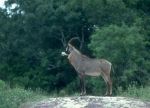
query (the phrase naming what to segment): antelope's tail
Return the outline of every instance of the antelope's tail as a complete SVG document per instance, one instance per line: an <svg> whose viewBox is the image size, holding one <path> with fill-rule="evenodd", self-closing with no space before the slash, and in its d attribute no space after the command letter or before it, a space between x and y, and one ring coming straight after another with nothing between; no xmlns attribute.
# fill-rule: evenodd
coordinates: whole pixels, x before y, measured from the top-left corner
<svg viewBox="0 0 150 108"><path fill-rule="evenodd" d="M118 76L115 72L113 66L111 66L111 68L114 74L117 79L118 80L119 80Z"/></svg>
<svg viewBox="0 0 150 108"><path fill-rule="evenodd" d="M112 70L115 75L114 69L112 64L111 66Z"/></svg>

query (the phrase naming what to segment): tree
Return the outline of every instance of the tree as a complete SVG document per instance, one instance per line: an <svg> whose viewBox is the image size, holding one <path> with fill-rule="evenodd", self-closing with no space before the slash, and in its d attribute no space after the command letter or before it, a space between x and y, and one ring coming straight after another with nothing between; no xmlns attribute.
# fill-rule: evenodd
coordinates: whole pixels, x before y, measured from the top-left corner
<svg viewBox="0 0 150 108"><path fill-rule="evenodd" d="M88 24L89 22L92 28L95 25L99 27L107 26L111 24L121 25L121 23L122 21L126 23L128 25L132 25L137 17L138 17L136 11L132 10L131 9L126 7L126 4L122 1L124 0L86 0L86 2L83 2L83 8L85 15L88 19Z"/></svg>
<svg viewBox="0 0 150 108"><path fill-rule="evenodd" d="M22 0L14 1L8 0L6 4L9 9L14 2L18 6L11 10L11 13L5 13L4 16L7 20L0 19L1 20L6 21L6 23L2 23L3 30L1 34L3 34L3 41L1 41L2 47L0 48L3 52L0 53L1 57L0 58L1 59L0 63L2 64L0 68L1 72L0 78L8 82L13 85L18 85L25 86L26 88L30 87L35 88L39 87L46 90L51 91L65 87L67 84L75 79L75 72L66 73L71 67L68 68L66 61L59 54L66 45L68 40L73 36L78 36L84 37L85 30L79 28L83 27L82 21L78 20L82 17L82 15L79 8L76 2L66 2L66 0L50 1L46 0L42 1L41 0L23 1Z"/></svg>
<svg viewBox="0 0 150 108"><path fill-rule="evenodd" d="M95 53L93 53L95 57L103 58L109 60L114 68L115 72L115 76L116 74L118 78L115 78L115 80L118 85L120 84L124 85L128 84L133 81L137 81L140 84L146 85L149 78L149 73L148 73L150 61L149 63L149 59L150 60L148 52L146 48L145 36L142 35L144 34L140 34L140 29L136 26L132 26L130 27L123 23L122 26L112 25L106 26L108 27L97 28L91 37L91 43L88 45L90 49Z"/></svg>
<svg viewBox="0 0 150 108"><path fill-rule="evenodd" d="M132 37L133 32L126 28L134 29L133 28L137 29L135 33L136 34L140 35L143 47L138 48L144 49L146 44L147 52L150 47L150 37L149 25L150 20L149 15L149 6L145 3L150 3L145 0L132 0L134 1L126 0L73 0L69 1L65 0L8 0L4 2L6 7L5 9L0 9L0 27L1 25L0 34L0 78L7 81L13 85L18 85L35 88L39 87L45 90L50 91L59 90L63 88L64 90L74 91L73 85L78 85L76 78L76 74L66 59L65 59L60 56L60 52L65 48L69 39L75 36L79 36L81 40L82 47L81 51L86 55L91 56L92 52L86 47L90 40L90 36L97 27L99 30L107 28L109 33L111 33L107 27L116 25L114 28L120 31L124 32L122 26L123 21L127 27L123 27L129 31L122 36L122 37L128 40L127 33ZM116 61L121 58L116 58L124 55L123 50L117 50L116 57L113 56L113 58L117 66L124 66L118 62L120 62L125 64L129 62L121 61ZM127 48L122 42L114 41L114 45L121 49L117 44L121 44L123 47L122 49ZM79 48L79 42L75 41L72 43ZM146 51L142 51L144 52L143 60L147 59L146 58ZM16 7L12 9L11 5L16 3ZM123 69L127 69L123 67L116 68L116 70ZM129 46L129 51L135 49ZM136 58L141 56L132 54ZM144 68L144 76L146 74L145 70L148 68ZM123 73L117 73L122 76L123 80ZM130 61L134 60L131 56ZM125 55L129 55L127 51ZM112 36L108 38L113 39ZM96 53L98 51L92 50ZM121 30L116 27L122 28ZM89 87L93 87L89 85Z"/></svg>

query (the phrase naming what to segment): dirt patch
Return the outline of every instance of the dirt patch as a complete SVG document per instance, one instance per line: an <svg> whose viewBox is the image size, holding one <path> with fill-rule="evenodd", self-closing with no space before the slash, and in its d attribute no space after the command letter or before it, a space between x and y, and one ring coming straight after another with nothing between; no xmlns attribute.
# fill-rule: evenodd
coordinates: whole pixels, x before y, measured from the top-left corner
<svg viewBox="0 0 150 108"><path fill-rule="evenodd" d="M37 102L33 104L27 105L23 105L18 108L150 108L150 101L144 101L133 98L117 97L106 97L90 96L83 96L81 97L69 97L55 98L51 98L43 100L39 102Z"/></svg>

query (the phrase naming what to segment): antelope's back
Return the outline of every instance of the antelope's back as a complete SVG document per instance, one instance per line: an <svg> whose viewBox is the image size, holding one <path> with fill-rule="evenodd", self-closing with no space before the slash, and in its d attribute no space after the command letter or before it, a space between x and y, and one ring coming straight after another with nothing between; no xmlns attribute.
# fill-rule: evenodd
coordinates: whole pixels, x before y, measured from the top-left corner
<svg viewBox="0 0 150 108"><path fill-rule="evenodd" d="M108 61L104 59L86 59L85 61L84 59L85 69L86 70L85 73L87 75L94 76L98 76L102 74L100 73L103 72L106 70L110 70L111 68L111 63Z"/></svg>

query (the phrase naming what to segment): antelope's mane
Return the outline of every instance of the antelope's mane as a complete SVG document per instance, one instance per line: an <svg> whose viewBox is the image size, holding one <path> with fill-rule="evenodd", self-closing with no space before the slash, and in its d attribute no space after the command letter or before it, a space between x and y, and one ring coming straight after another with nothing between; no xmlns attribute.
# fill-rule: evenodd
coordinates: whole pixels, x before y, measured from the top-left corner
<svg viewBox="0 0 150 108"><path fill-rule="evenodd" d="M71 44L67 44L70 46L79 54L84 57L88 59L92 59L90 58L85 55L84 55L73 46Z"/></svg>

